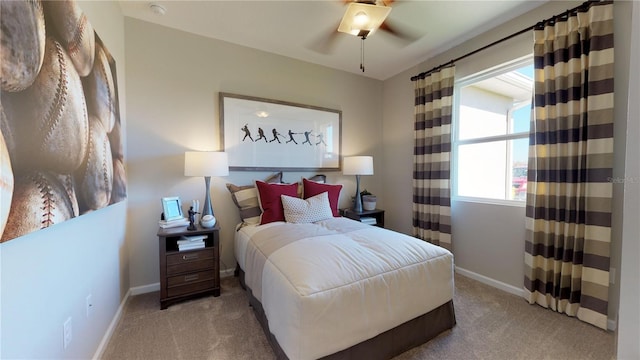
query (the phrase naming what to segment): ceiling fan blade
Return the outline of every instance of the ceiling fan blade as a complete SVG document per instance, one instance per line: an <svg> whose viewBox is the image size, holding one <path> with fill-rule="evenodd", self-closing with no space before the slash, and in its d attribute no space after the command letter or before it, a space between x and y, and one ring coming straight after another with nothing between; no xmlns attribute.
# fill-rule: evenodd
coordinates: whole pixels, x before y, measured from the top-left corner
<svg viewBox="0 0 640 360"><path fill-rule="evenodd" d="M381 24L379 29L388 33L400 39L405 41L407 44L415 41L421 38L423 35L419 35L413 31L409 30L408 28L396 25L392 25L388 19Z"/></svg>
<svg viewBox="0 0 640 360"><path fill-rule="evenodd" d="M317 37L310 42L306 47L314 51L323 54L331 54L337 45L339 38L341 34L337 30L339 23L339 21L335 26L331 28L325 33Z"/></svg>

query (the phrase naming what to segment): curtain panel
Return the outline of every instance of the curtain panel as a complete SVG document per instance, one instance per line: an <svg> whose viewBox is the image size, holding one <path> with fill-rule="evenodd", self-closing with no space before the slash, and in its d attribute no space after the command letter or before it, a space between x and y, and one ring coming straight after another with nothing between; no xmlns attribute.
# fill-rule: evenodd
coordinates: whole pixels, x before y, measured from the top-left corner
<svg viewBox="0 0 640 360"><path fill-rule="evenodd" d="M613 76L614 72L613 29L613 4L609 2L588 3L579 11L539 24L534 31L534 52L535 74L534 117L531 121L526 225L524 296L528 301L580 319L603 329L607 329L608 294L611 228L613 146Z"/></svg>
<svg viewBox="0 0 640 360"><path fill-rule="evenodd" d="M451 203L450 178L451 132L452 106L455 66L448 66L438 71L413 79L415 87L414 159L413 178L413 230L414 236L452 251L451 228Z"/></svg>

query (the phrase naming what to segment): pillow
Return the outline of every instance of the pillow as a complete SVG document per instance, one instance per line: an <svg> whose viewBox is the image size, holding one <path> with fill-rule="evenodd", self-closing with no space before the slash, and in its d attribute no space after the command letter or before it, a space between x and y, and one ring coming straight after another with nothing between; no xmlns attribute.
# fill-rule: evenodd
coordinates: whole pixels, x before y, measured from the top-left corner
<svg viewBox="0 0 640 360"><path fill-rule="evenodd" d="M243 225L250 224L260 224L260 216L262 212L259 205L257 191L254 185L238 186L227 182L226 187L230 191L233 201L238 208ZM278 183L282 182L282 172L279 172L268 177L264 182L271 183Z"/></svg>
<svg viewBox="0 0 640 360"><path fill-rule="evenodd" d="M323 192L328 192L328 196L331 209L334 217L340 217L340 213L338 208L338 204L340 192L342 188L342 185L336 185L324 184L308 180L309 179L303 179L303 198L307 199Z"/></svg>
<svg viewBox="0 0 640 360"><path fill-rule="evenodd" d="M307 199L301 199L285 195L281 195L281 199L282 203L286 222L297 223L309 223L332 218L333 214L329 204L328 192L324 192L322 193Z"/></svg>
<svg viewBox="0 0 640 360"><path fill-rule="evenodd" d="M308 179L309 180L320 183L326 183L326 176L322 174L318 174Z"/></svg>
<svg viewBox="0 0 640 360"><path fill-rule="evenodd" d="M321 174L317 174L310 178L309 179L309 180L320 183L325 183L326 181L326 175ZM299 180L298 185L299 185L298 190L298 197L301 198L303 197L303 182Z"/></svg>
<svg viewBox="0 0 640 360"><path fill-rule="evenodd" d="M260 225L278 221L285 221L281 195L286 195L294 197L297 197L297 184L271 184L256 180L255 182L258 193L258 198L261 211L262 209L262 214L260 220Z"/></svg>

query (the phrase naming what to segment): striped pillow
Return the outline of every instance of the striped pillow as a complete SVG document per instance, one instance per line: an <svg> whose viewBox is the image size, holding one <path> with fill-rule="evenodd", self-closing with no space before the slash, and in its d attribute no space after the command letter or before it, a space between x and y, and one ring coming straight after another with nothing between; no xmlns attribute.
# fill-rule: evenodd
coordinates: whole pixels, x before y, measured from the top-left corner
<svg viewBox="0 0 640 360"><path fill-rule="evenodd" d="M227 182L226 187L230 191L233 201L238 208L243 227L248 224L260 224L260 216L262 212L259 205L258 198L258 194L255 185L238 186ZM282 172L278 172L265 179L264 182L271 183L282 183Z"/></svg>

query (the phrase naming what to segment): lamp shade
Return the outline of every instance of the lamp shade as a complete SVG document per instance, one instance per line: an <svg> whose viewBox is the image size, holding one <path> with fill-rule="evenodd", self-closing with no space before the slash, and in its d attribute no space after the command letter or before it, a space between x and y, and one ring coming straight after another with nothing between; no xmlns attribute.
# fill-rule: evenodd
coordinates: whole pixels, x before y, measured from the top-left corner
<svg viewBox="0 0 640 360"><path fill-rule="evenodd" d="M350 157L345 157L343 164L343 175L374 175L373 158L370 156L352 156Z"/></svg>
<svg viewBox="0 0 640 360"><path fill-rule="evenodd" d="M228 154L224 152L207 152L189 151L185 153L185 157L184 176L227 176L229 173L228 158Z"/></svg>

